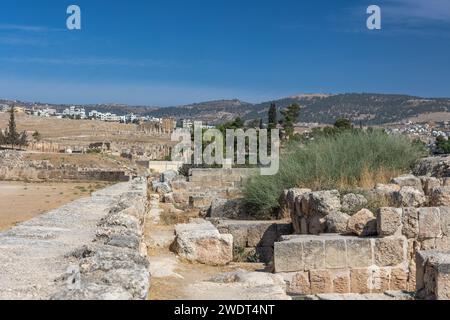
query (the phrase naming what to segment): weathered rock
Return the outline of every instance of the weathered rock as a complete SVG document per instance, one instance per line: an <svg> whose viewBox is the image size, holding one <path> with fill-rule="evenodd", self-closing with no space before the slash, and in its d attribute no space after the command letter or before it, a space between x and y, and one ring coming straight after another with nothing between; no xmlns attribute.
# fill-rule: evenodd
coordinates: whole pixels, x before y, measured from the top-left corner
<svg viewBox="0 0 450 320"><path fill-rule="evenodd" d="M402 231L403 221L402 222L403 214L402 209L394 208L380 208L377 217L377 225L378 235L383 237L397 235L401 235Z"/></svg>
<svg viewBox="0 0 450 320"><path fill-rule="evenodd" d="M345 212L349 213L353 213L361 209L366 205L367 205L368 201L363 195L350 193L343 196L342 201L342 210Z"/></svg>
<svg viewBox="0 0 450 320"><path fill-rule="evenodd" d="M414 187L415 189L422 190L422 184L421 179L413 175L405 175L398 177L391 180L391 184L394 184L398 185L403 188L404 187Z"/></svg>
<svg viewBox="0 0 450 320"><path fill-rule="evenodd" d="M174 193L170 192L172 193L167 193L163 195L163 202L166 203L171 204L175 203L174 197Z"/></svg>
<svg viewBox="0 0 450 320"><path fill-rule="evenodd" d="M431 205L434 206L450 206L450 187L437 187L432 190L431 197Z"/></svg>
<svg viewBox="0 0 450 320"><path fill-rule="evenodd" d="M347 232L347 228L348 220L351 218L348 214L340 212L336 212L326 216L325 221L326 219L326 232L329 233L334 233L343 234Z"/></svg>
<svg viewBox="0 0 450 320"><path fill-rule="evenodd" d="M218 230L209 222L199 219L187 224L182 224L175 227L176 238L172 247L175 252L183 258L189 261L210 265L225 265L233 260L233 236L230 234L220 234Z"/></svg>
<svg viewBox="0 0 450 320"><path fill-rule="evenodd" d="M320 191L311 193L309 198L310 206L310 215L317 215L322 217L337 211L341 210L341 204L339 191L335 190L329 191Z"/></svg>
<svg viewBox="0 0 450 320"><path fill-rule="evenodd" d="M347 233L354 234L360 236L367 236L376 235L377 231L376 218L371 211L366 209L363 209L351 217L348 221L347 228Z"/></svg>
<svg viewBox="0 0 450 320"><path fill-rule="evenodd" d="M423 176L421 177L420 177L422 184L424 192L427 196L431 196L433 189L436 188L441 187L441 182L438 178Z"/></svg>
<svg viewBox="0 0 450 320"><path fill-rule="evenodd" d="M241 219L248 217L245 203L245 199L223 199L217 198L212 200L211 208L210 208L208 216L212 218Z"/></svg>
<svg viewBox="0 0 450 320"><path fill-rule="evenodd" d="M375 243L375 264L381 267L396 266L406 261L407 261L407 239L402 236L398 237L389 237L377 239Z"/></svg>
<svg viewBox="0 0 450 320"><path fill-rule="evenodd" d="M417 189L416 187L404 186L406 187L402 187L400 191L394 193L394 200L398 207L419 207L423 206L427 204L428 200L424 193L421 189Z"/></svg>
<svg viewBox="0 0 450 320"><path fill-rule="evenodd" d="M234 272L219 275L207 281L197 283L190 285L187 289L191 295L200 300L252 300L292 300L286 293L286 284L281 276L262 272L248 272L243 270L239 270Z"/></svg>
<svg viewBox="0 0 450 320"><path fill-rule="evenodd" d="M433 300L450 300L450 252L422 251L417 253L416 257L417 273L417 296L422 299Z"/></svg>
<svg viewBox="0 0 450 320"><path fill-rule="evenodd" d="M430 176L438 178L449 177L450 175L450 157L431 157L420 160L414 169L414 174L418 176Z"/></svg>
<svg viewBox="0 0 450 320"><path fill-rule="evenodd" d="M161 182L165 183L169 183L173 180L178 176L178 173L176 171L172 170L167 170L169 171L164 171L161 175Z"/></svg>
<svg viewBox="0 0 450 320"><path fill-rule="evenodd" d="M440 212L439 208L421 208L418 210L419 220L419 240L433 239L442 237L442 233L440 216Z"/></svg>
<svg viewBox="0 0 450 320"><path fill-rule="evenodd" d="M403 226L402 231L405 236L409 239L415 239L418 237L419 233L419 215L418 210L420 209L414 208L404 208L403 211L403 217L402 222Z"/></svg>
<svg viewBox="0 0 450 320"><path fill-rule="evenodd" d="M163 182L155 181L153 183L153 190L159 194L162 195L173 192L172 191L172 189L170 186L167 182Z"/></svg>

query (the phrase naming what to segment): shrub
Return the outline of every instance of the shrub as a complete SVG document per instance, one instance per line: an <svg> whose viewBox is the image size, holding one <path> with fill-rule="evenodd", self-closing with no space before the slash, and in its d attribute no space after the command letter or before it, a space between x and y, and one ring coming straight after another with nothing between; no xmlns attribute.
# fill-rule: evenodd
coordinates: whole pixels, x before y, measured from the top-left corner
<svg viewBox="0 0 450 320"><path fill-rule="evenodd" d="M280 159L280 169L277 175L271 176L254 176L247 184L245 188L246 200L258 218L266 218L272 215L279 207L279 198L283 190L295 187L307 187L315 190L328 189L350 190L357 187L369 188L378 183L384 182L396 175L408 172L418 159L426 154L422 145L413 142L405 136L389 135L381 131L374 130L365 132L356 130L344 132L331 136L325 135L304 144L294 143L287 146Z"/></svg>

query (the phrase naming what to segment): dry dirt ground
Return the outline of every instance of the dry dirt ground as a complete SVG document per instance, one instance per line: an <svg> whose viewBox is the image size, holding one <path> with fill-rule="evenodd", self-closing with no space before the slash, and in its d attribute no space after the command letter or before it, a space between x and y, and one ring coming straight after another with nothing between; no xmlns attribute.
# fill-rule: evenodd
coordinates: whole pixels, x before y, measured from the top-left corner
<svg viewBox="0 0 450 320"><path fill-rule="evenodd" d="M261 271L265 268L264 264L254 263L232 263L226 266L210 266L186 262L177 257L174 253L170 252L170 245L174 239L174 224L187 222L191 217L199 217L193 213L183 213L182 216L176 217L168 212L168 208L164 204L160 204L160 209L153 209L150 213L151 219L147 219L145 227L145 236L152 275L149 300L196 300L203 297L198 295L205 292L195 292L192 288L220 274L240 270L257 271ZM216 300L220 298L221 292L207 292L207 299Z"/></svg>
<svg viewBox="0 0 450 320"><path fill-rule="evenodd" d="M36 216L60 207L77 199L90 196L91 191L92 192L103 188L110 184L103 182L75 183L70 182L66 183L34 183L12 182L4 182L0 181L0 231L6 230L18 223L26 221Z"/></svg>

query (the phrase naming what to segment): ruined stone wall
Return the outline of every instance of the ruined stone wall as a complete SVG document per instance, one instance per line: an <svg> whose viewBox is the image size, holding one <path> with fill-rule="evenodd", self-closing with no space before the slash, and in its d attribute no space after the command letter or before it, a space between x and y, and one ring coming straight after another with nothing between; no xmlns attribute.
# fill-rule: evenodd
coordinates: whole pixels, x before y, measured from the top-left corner
<svg viewBox="0 0 450 320"><path fill-rule="evenodd" d="M417 296L422 299L433 300L450 300L450 251L444 252L440 252L431 250L429 251L421 251L416 254L417 272Z"/></svg>
<svg viewBox="0 0 450 320"><path fill-rule="evenodd" d="M127 183L120 183L94 193L88 198L80 199L0 233L0 299L67 300L77 299L110 300L147 299L150 280L149 266L147 258L147 252L143 239L143 228L147 214L147 180L139 178Z"/></svg>
<svg viewBox="0 0 450 320"><path fill-rule="evenodd" d="M146 180L140 178L132 182L129 192L120 195L115 204L97 225L96 235L93 241L92 245L88 245L72 252L70 256L73 260L69 266L66 273L59 278L60 289L53 295L52 300L95 300L99 299L128 300L146 300L148 296L150 281L149 263L147 259L147 248L144 242L143 230L148 209Z"/></svg>

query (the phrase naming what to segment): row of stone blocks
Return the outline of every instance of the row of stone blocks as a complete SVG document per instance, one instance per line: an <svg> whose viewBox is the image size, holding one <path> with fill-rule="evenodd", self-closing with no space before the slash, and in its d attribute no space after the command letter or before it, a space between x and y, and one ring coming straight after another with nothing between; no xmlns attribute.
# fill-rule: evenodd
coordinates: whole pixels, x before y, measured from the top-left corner
<svg viewBox="0 0 450 320"><path fill-rule="evenodd" d="M409 290L415 287L415 276L409 272L408 253L408 240L402 236L398 236L382 238L366 238L348 237L336 235L322 235L320 236L290 236L282 237L282 241L275 243L274 254L274 266L275 272L283 275L289 284L289 292L295 294L344 293L375 293L393 290Z"/></svg>

